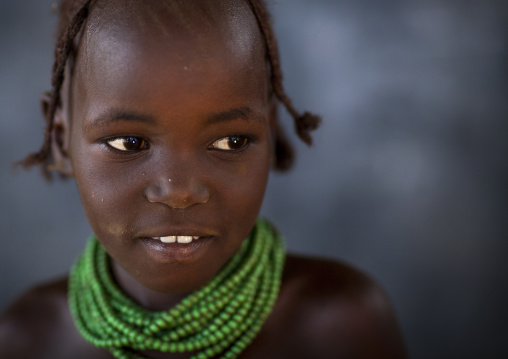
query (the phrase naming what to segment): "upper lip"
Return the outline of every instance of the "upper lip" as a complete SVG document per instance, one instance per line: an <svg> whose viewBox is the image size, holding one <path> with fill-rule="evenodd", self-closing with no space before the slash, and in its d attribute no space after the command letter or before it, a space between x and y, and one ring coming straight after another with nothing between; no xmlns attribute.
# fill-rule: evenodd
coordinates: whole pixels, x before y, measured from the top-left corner
<svg viewBox="0 0 508 359"><path fill-rule="evenodd" d="M151 229L150 232L145 235L139 236L142 238L157 238L171 236L191 236L206 237L215 236L214 231L209 230L201 228L191 227L186 228L182 227L172 227L174 228L155 229Z"/></svg>

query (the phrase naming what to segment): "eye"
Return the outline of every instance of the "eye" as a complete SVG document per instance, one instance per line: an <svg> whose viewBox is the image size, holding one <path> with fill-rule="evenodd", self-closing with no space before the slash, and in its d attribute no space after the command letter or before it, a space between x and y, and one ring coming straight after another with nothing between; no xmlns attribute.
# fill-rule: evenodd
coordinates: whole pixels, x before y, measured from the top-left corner
<svg viewBox="0 0 508 359"><path fill-rule="evenodd" d="M148 144L147 141L139 137L131 136L125 137L120 137L109 140L106 141L107 145L117 150L127 152L133 152L148 148Z"/></svg>
<svg viewBox="0 0 508 359"><path fill-rule="evenodd" d="M247 137L243 136L235 135L237 136L229 136L221 138L213 142L211 146L212 148L224 151L237 151L242 149L248 144L249 140Z"/></svg>

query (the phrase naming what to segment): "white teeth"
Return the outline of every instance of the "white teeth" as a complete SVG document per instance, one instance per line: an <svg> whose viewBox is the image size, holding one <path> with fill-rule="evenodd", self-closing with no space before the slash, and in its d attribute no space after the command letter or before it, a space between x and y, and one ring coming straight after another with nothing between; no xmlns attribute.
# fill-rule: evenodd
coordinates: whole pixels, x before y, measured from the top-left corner
<svg viewBox="0 0 508 359"><path fill-rule="evenodd" d="M199 236L165 236L161 237L152 237L155 239L160 239L161 242L166 243L176 243L174 242L183 243L191 243L193 239L194 240L200 239L199 238Z"/></svg>
<svg viewBox="0 0 508 359"><path fill-rule="evenodd" d="M176 239L177 237L177 242L180 243L190 243L192 241L193 237L191 236L177 236Z"/></svg>
<svg viewBox="0 0 508 359"><path fill-rule="evenodd" d="M168 243L172 243L176 242L177 237L175 236L167 236L163 237L160 237L161 242Z"/></svg>

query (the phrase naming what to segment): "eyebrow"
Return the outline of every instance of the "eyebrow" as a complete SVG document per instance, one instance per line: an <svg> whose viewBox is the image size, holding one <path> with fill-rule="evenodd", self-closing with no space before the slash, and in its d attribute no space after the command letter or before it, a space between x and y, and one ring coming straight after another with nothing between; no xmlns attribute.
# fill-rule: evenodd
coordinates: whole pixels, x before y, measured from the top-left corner
<svg viewBox="0 0 508 359"><path fill-rule="evenodd" d="M127 111L123 109L118 109L114 108L109 110L104 114L102 114L91 120L91 122L85 125L85 132L95 127L105 127L115 122L120 121L125 121L143 123L151 123L155 122L155 118L149 115L137 113L132 111Z"/></svg>
<svg viewBox="0 0 508 359"><path fill-rule="evenodd" d="M211 124L213 123L234 121L235 120L242 119L247 121L254 120L258 122L262 122L266 119L262 114L252 110L250 107L243 107L235 108L222 112L215 113L209 116L207 122Z"/></svg>

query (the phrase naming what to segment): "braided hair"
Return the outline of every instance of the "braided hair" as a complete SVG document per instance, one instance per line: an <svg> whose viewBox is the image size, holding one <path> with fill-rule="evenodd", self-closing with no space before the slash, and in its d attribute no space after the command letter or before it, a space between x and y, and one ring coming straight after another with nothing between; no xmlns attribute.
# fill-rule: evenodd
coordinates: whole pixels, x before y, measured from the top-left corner
<svg viewBox="0 0 508 359"><path fill-rule="evenodd" d="M75 52L75 41L83 26L89 14L92 0L61 0L59 7L59 22L57 30L59 35L55 50L55 58L52 71L52 87L48 109L44 115L46 122L43 145L40 150L27 156L21 163L26 169L36 165L44 165L42 169L44 174L50 178L47 165L51 158L51 139L54 126L54 120L57 109L61 106L61 91L64 80L65 70L67 62L73 59ZM285 93L282 83L283 78L281 69L277 43L271 23L270 15L263 0L246 0L250 6L255 17L264 40L269 68L271 88L278 101L282 103L293 118L296 132L300 139L308 145L312 145L312 138L310 132L316 129L320 123L320 118L308 112L301 114L296 110L290 99ZM294 158L294 151L277 120L275 127L275 159L274 168L281 171L287 170L292 166Z"/></svg>

